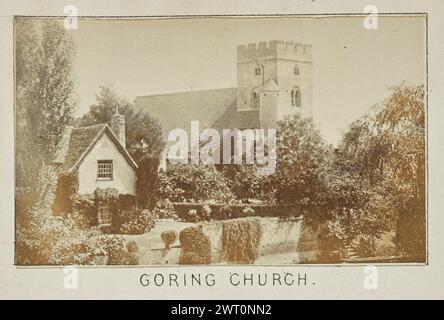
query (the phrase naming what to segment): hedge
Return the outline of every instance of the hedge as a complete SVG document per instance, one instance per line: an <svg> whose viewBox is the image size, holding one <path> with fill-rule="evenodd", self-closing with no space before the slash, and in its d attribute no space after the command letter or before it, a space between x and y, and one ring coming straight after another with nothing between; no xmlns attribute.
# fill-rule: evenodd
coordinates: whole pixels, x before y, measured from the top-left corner
<svg viewBox="0 0 444 320"><path fill-rule="evenodd" d="M223 220L255 216L258 217L293 217L303 215L305 216L308 213L315 213L316 209L301 206L291 205L273 205L251 204L216 204L194 203L173 203L175 213L180 219L191 222L196 222L196 218L195 215L190 215L190 211L194 213L195 211L199 221L205 220L209 220L209 217L214 220ZM208 213L208 208L210 209L210 213Z"/></svg>

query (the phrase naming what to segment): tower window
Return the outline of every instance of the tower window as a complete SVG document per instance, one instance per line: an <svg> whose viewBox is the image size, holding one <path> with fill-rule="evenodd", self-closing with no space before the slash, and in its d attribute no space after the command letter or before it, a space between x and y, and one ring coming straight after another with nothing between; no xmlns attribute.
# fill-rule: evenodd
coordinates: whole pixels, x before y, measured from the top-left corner
<svg viewBox="0 0 444 320"><path fill-rule="evenodd" d="M254 88L251 95L251 108L255 109L259 108L260 98L259 92L258 88Z"/></svg>
<svg viewBox="0 0 444 320"><path fill-rule="evenodd" d="M291 91L291 105L294 107L301 107L301 92L299 87L298 86L294 86Z"/></svg>
<svg viewBox="0 0 444 320"><path fill-rule="evenodd" d="M255 75L257 76L261 75L262 71L260 66L256 66L258 67L255 67Z"/></svg>
<svg viewBox="0 0 444 320"><path fill-rule="evenodd" d="M299 67L296 65L293 70L294 74L295 75L299 75L300 73Z"/></svg>

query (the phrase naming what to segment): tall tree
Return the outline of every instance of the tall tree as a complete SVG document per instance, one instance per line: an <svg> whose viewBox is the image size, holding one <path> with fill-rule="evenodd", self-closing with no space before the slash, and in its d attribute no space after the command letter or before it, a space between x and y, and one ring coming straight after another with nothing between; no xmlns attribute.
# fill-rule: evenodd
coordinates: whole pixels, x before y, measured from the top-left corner
<svg viewBox="0 0 444 320"><path fill-rule="evenodd" d="M283 120L278 123L277 136L277 155L276 172L270 177L276 190L276 197L279 202L292 203L302 203L314 206L319 206L322 201L321 197L324 191L324 187L322 177L326 168L328 152L328 147L322 138L319 131L311 119L303 118L299 115L294 115Z"/></svg>
<svg viewBox="0 0 444 320"><path fill-rule="evenodd" d="M374 254L375 242L385 231L396 231L398 248L406 254L407 259L425 260L425 129L424 86L412 87L402 85L392 88L392 94L383 102L373 107L371 111L353 123L345 134L339 147L329 175L329 198L336 211L345 224L348 242L357 244L368 255Z"/></svg>
<svg viewBox="0 0 444 320"><path fill-rule="evenodd" d="M55 155L57 147L66 127L72 120L76 103L74 99L73 61L75 53L74 43L63 27L62 20L47 20L43 22L26 18L20 18L15 21L16 47L16 131L17 147L16 152L17 190L30 198L28 203L32 204L41 193L42 189L46 187L49 178L44 174L42 169L49 165Z"/></svg>

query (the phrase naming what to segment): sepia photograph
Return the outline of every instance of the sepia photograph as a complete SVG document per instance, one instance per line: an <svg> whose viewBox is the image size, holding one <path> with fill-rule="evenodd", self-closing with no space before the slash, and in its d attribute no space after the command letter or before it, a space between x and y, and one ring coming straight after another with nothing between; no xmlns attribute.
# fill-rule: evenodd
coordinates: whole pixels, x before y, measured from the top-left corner
<svg viewBox="0 0 444 320"><path fill-rule="evenodd" d="M15 266L124 266L251 265L266 266L360 264L427 264L427 22L425 14L381 14L376 21L360 15L206 16L172 17L56 17L14 16Z"/></svg>

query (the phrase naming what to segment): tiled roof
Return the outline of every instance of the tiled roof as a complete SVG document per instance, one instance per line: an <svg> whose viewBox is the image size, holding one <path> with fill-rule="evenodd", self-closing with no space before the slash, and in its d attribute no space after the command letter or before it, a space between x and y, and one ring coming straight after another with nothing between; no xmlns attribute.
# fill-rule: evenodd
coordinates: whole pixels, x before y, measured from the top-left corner
<svg viewBox="0 0 444 320"><path fill-rule="evenodd" d="M237 101L231 104L219 118L213 123L212 127L218 130L235 128L242 129L256 128L260 127L259 118L259 109L237 111Z"/></svg>
<svg viewBox="0 0 444 320"><path fill-rule="evenodd" d="M77 168L82 159L104 133L108 133L110 137L115 143L117 147L133 168L137 168L137 165L132 158L121 144L107 124L92 125L94 126L72 128L70 134L69 143L67 149L62 143L58 150L66 150L64 156L60 151L57 157L58 163L62 163L60 169L61 172L70 172L74 169Z"/></svg>
<svg viewBox="0 0 444 320"><path fill-rule="evenodd" d="M236 128L242 129L259 127L259 110L237 111L237 93L236 88L218 89L175 93L155 95L140 96L135 99L136 111L141 110L150 114L160 122L165 137L173 129L178 128L185 129L189 134L191 121L196 120L200 120L200 129L209 128L214 128L218 130Z"/></svg>

